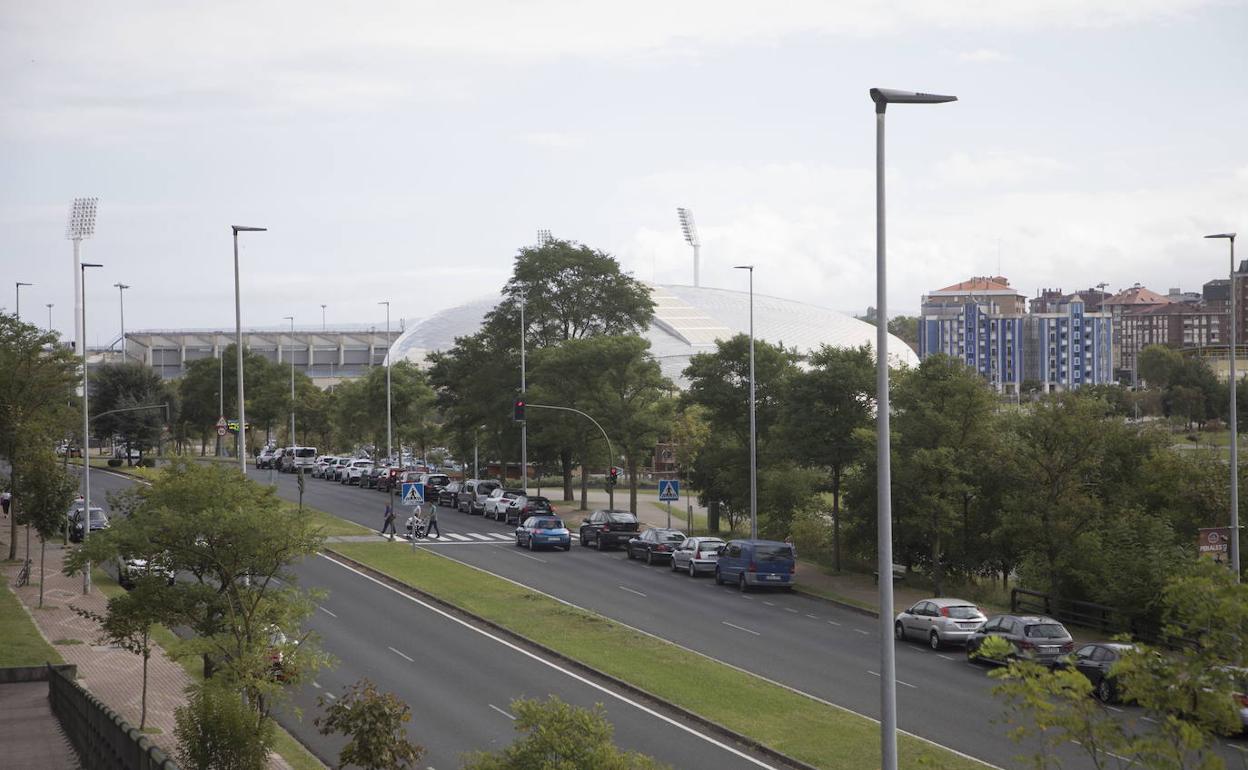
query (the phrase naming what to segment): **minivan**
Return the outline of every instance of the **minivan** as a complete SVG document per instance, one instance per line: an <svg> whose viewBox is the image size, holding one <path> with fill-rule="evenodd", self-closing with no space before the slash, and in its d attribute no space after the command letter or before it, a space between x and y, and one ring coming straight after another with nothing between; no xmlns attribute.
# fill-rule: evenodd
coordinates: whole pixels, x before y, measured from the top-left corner
<svg viewBox="0 0 1248 770"><path fill-rule="evenodd" d="M720 547L714 573L716 584L732 583L737 585L743 593L753 587L766 586L782 586L791 592L796 568L795 556L791 545L784 542L764 540L733 540Z"/></svg>
<svg viewBox="0 0 1248 770"><path fill-rule="evenodd" d="M492 480L481 480L473 479L465 483L460 492L459 509L467 513L477 515L483 515L485 502L493 491L501 486L499 482Z"/></svg>

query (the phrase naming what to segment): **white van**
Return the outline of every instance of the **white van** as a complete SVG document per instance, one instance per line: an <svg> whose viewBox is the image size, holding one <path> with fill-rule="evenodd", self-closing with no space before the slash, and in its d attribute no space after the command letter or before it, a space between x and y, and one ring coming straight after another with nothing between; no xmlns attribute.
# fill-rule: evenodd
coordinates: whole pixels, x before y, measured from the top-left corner
<svg viewBox="0 0 1248 770"><path fill-rule="evenodd" d="M283 452L281 463L281 471L293 473L298 472L301 468L304 473L311 473L317 458L317 447L287 447Z"/></svg>

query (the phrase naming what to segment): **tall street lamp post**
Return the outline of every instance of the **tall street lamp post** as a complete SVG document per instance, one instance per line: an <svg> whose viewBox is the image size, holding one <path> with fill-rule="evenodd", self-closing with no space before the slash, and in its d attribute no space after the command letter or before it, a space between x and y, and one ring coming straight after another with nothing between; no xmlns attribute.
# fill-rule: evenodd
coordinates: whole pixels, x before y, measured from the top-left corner
<svg viewBox="0 0 1248 770"><path fill-rule="evenodd" d="M525 339L526 335L525 312L525 304L522 300L520 307L520 398L526 401L526 350ZM527 474L528 470L527 459L527 420L521 422L521 448L522 452L521 473L524 490L527 496Z"/></svg>
<svg viewBox="0 0 1248 770"><path fill-rule="evenodd" d="M753 265L738 265L735 269L749 270L749 363L750 373L749 418L750 444L750 502L751 524L751 539L757 539L757 459L756 436L756 399L755 354L753 314Z"/></svg>
<svg viewBox="0 0 1248 770"><path fill-rule="evenodd" d="M1238 319L1236 310L1237 304L1236 269L1234 255L1235 232L1208 235L1204 238L1229 240L1230 250L1230 354L1229 358L1231 455L1230 460L1230 547L1231 565L1235 580L1238 584L1241 575L1238 491L1237 391L1236 361L1237 353L1237 337Z"/></svg>
<svg viewBox="0 0 1248 770"><path fill-rule="evenodd" d="M48 331L51 332L53 327L52 314L52 308L54 307L54 303L47 303L46 306L48 310Z"/></svg>
<svg viewBox="0 0 1248 770"><path fill-rule="evenodd" d="M326 324L325 315L327 304L321 304L320 306L322 310L322 332L326 332Z"/></svg>
<svg viewBox="0 0 1248 770"><path fill-rule="evenodd" d="M290 326L291 347L290 354L290 392L291 402L290 423L289 442L291 447L296 447L295 432L295 364L294 360L295 348L293 315L283 317L283 320L290 320Z"/></svg>
<svg viewBox="0 0 1248 770"><path fill-rule="evenodd" d="M102 264L80 263L79 283L84 295L80 298L82 311L81 315L82 327L80 331L83 342L80 351L82 357L83 381L82 415L83 423L83 449L82 453L83 463L83 543L85 548L89 535L91 499L89 465L90 454L89 421L88 360L86 342L85 279L86 268L102 267ZM83 573L83 594L89 594L91 586L91 565L87 563Z"/></svg>
<svg viewBox="0 0 1248 770"><path fill-rule="evenodd" d="M15 316L18 321L21 321L20 310L20 291L23 286L33 286L33 283L18 281L15 284L15 292L16 296L15 303Z"/></svg>
<svg viewBox="0 0 1248 770"><path fill-rule="evenodd" d="M246 459L246 426L244 396L243 361L243 349L241 327L241 311L238 250L238 233L243 232L265 232L268 228L260 227L232 225L233 237L236 324L237 384L238 432L238 445L237 452L241 474L247 475Z"/></svg>
<svg viewBox="0 0 1248 770"><path fill-rule="evenodd" d="M123 283L119 282L113 285L119 289L120 332L121 356L123 364L126 359L126 344L124 314L124 291L131 287Z"/></svg>
<svg viewBox="0 0 1248 770"><path fill-rule="evenodd" d="M387 438L387 460L393 456L392 427L391 373L390 338L390 301L382 301L377 303L386 306L386 338L387 346L385 362L386 370Z"/></svg>
<svg viewBox="0 0 1248 770"><path fill-rule="evenodd" d="M81 285L82 275L80 268L80 249L81 241L93 236L98 202L98 198L74 198L66 230L66 238L72 240L74 265L73 271L75 306L74 325L75 335L80 334L82 327L82 289ZM77 350L80 354L85 345L85 339L76 340Z"/></svg>
<svg viewBox="0 0 1248 770"><path fill-rule="evenodd" d="M891 518L891 480L889 420L887 300L885 230L886 215L884 175L885 139L885 112L889 103L939 103L955 101L955 96L872 88L869 93L875 105L876 121L877 307L877 485L878 561L881 645L881 770L897 770L895 654L892 629L893 617Z"/></svg>
<svg viewBox="0 0 1248 770"><path fill-rule="evenodd" d="M694 287L700 287L700 273L699 269L700 259L700 240L694 219L692 211L686 208L678 208L677 211L683 234L686 241L693 249L694 261Z"/></svg>

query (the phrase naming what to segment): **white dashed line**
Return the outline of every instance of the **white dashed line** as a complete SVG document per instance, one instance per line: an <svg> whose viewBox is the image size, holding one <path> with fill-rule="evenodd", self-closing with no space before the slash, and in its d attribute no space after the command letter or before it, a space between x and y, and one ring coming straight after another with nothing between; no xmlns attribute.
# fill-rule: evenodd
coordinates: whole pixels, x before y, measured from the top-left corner
<svg viewBox="0 0 1248 770"><path fill-rule="evenodd" d="M513 715L512 715L506 711L492 704L486 704L492 709L513 721L517 718Z"/></svg>
<svg viewBox="0 0 1248 770"><path fill-rule="evenodd" d="M865 630L855 628L854 631L861 634L865 635L869 635L870 632L869 632Z"/></svg>
<svg viewBox="0 0 1248 770"><path fill-rule="evenodd" d="M944 660L953 661L955 660L955 658L942 654L937 653L937 657L944 659Z"/></svg>
<svg viewBox="0 0 1248 770"><path fill-rule="evenodd" d="M332 617L337 618L338 616L324 607L318 605L317 609L323 612Z"/></svg>
<svg viewBox="0 0 1248 770"><path fill-rule="evenodd" d="M811 614L807 613L806 615L805 613L805 617L812 619L818 619L818 616Z"/></svg>
<svg viewBox="0 0 1248 770"><path fill-rule="evenodd" d="M391 651L410 662L414 662L414 659L410 657L402 652L392 647L388 647Z"/></svg>
<svg viewBox="0 0 1248 770"><path fill-rule="evenodd" d="M798 610L791 608L785 608L786 611L792 613L797 614Z"/></svg>
<svg viewBox="0 0 1248 770"><path fill-rule="evenodd" d="M325 694L329 699L334 700L336 699L336 697L333 693L326 691Z"/></svg>
<svg viewBox="0 0 1248 770"><path fill-rule="evenodd" d="M905 682L901 680L895 680L897 684L914 689L919 689L915 685ZM878 672L867 670L867 673L871 675L876 677L880 677L880 674Z"/></svg>
<svg viewBox="0 0 1248 770"><path fill-rule="evenodd" d="M725 621L721 621L723 625L745 632L749 633L756 636L762 636L759 632Z"/></svg>
<svg viewBox="0 0 1248 770"><path fill-rule="evenodd" d="M635 594L644 598L648 596L646 594L631 588L624 586L617 586L622 590Z"/></svg>
<svg viewBox="0 0 1248 770"><path fill-rule="evenodd" d="M830 620L828 620L827 623L834 626L840 627L842 624L838 622Z"/></svg>
<svg viewBox="0 0 1248 770"><path fill-rule="evenodd" d="M315 681L312 681L312 685L316 688L318 689L322 689L322 685Z"/></svg>
<svg viewBox="0 0 1248 770"><path fill-rule="evenodd" d="M770 606L774 607L776 605L772 602L768 601L763 601L763 605Z"/></svg>

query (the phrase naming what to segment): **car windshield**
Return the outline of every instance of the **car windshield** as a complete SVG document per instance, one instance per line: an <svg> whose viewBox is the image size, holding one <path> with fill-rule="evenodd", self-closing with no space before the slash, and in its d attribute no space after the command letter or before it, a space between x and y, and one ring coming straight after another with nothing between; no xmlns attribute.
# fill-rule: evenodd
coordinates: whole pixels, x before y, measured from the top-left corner
<svg viewBox="0 0 1248 770"><path fill-rule="evenodd" d="M682 533L677 531L662 531L657 533L657 539L661 542L683 542L686 536Z"/></svg>
<svg viewBox="0 0 1248 770"><path fill-rule="evenodd" d="M608 514L610 521L618 523L636 523L636 518L631 513L623 512L612 512Z"/></svg>
<svg viewBox="0 0 1248 770"><path fill-rule="evenodd" d="M756 558L761 561L781 559L793 559L792 549L788 545L780 544L761 544L756 546L755 551Z"/></svg>
<svg viewBox="0 0 1248 770"><path fill-rule="evenodd" d="M101 509L92 508L91 512L90 519L92 525L99 525L107 522L107 518ZM75 509L71 516L74 521L80 522L82 518L82 509Z"/></svg>
<svg viewBox="0 0 1248 770"><path fill-rule="evenodd" d="M943 608L944 614L951 618L958 619L977 619L979 615L978 607L967 605L957 605Z"/></svg>
<svg viewBox="0 0 1248 770"><path fill-rule="evenodd" d="M295 453L296 457L304 458L315 457L316 455L316 448L301 448L297 449Z"/></svg>
<svg viewBox="0 0 1248 770"><path fill-rule="evenodd" d="M546 498L538 497L529 497L527 500L527 504L532 507L550 510L550 506L549 502Z"/></svg>
<svg viewBox="0 0 1248 770"><path fill-rule="evenodd" d="M564 525L562 521L557 519L543 519L536 521L534 527L538 529L544 529L548 530L555 529L563 529Z"/></svg>
<svg viewBox="0 0 1248 770"><path fill-rule="evenodd" d="M1046 624L1039 624L1026 626L1024 630L1025 637L1033 638L1057 639L1067 637L1068 635L1064 627L1059 624L1051 623Z"/></svg>

